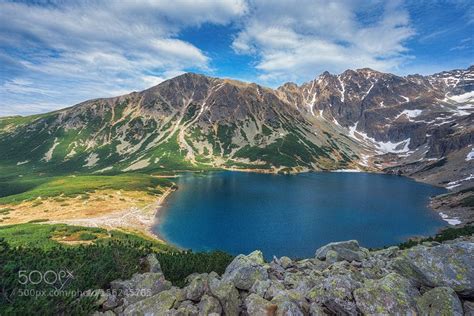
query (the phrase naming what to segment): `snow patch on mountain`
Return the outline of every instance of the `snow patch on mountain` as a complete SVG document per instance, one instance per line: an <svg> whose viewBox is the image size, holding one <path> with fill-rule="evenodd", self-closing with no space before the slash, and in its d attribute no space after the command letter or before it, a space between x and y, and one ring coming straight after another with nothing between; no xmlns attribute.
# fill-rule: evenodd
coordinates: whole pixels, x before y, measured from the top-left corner
<svg viewBox="0 0 474 316"><path fill-rule="evenodd" d="M467 155L465 160L467 161L474 160L474 148L471 149L471 150Z"/></svg>
<svg viewBox="0 0 474 316"><path fill-rule="evenodd" d="M471 101L474 101L474 91L472 91L459 95L451 96L448 98L458 103L463 103Z"/></svg>
<svg viewBox="0 0 474 316"><path fill-rule="evenodd" d="M410 120L419 116L424 111L415 109L416 110L405 110L401 112L401 113L397 115L395 119L397 119L402 116L407 116Z"/></svg>
<svg viewBox="0 0 474 316"><path fill-rule="evenodd" d="M469 181L474 179L474 174L470 174L469 176L463 179L458 180L449 182L446 187L447 189L451 190L456 187L460 186L464 183L463 182Z"/></svg>

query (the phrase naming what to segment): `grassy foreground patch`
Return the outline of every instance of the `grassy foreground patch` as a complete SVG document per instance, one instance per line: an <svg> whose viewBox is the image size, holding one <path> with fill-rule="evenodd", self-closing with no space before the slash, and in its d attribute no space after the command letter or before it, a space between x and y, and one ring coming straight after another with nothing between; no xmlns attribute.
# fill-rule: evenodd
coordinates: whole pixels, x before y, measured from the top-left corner
<svg viewBox="0 0 474 316"><path fill-rule="evenodd" d="M0 188L5 187L13 194L0 198L0 204L8 204L34 200L39 197L43 198L60 196L69 197L74 197L89 192L97 190L108 190L143 191L149 194L157 194L161 193L160 188L172 186L172 182L164 178L158 178L143 174L123 174L112 176L88 175L58 177L54 177L37 179L25 179L19 178L13 181L0 182Z"/></svg>
<svg viewBox="0 0 474 316"><path fill-rule="evenodd" d="M90 289L108 289L112 280L129 278L135 273L145 271L141 259L152 252L157 255L166 278L176 285L183 285L185 277L194 272L202 273L214 271L222 273L233 257L221 252L203 253L181 252L170 246L139 236L119 231L108 231L104 229L73 226L30 223L0 227L0 301L0 315L89 315L97 309L94 297L80 295ZM88 244L65 244L59 241L64 239L84 241L85 238Z"/></svg>

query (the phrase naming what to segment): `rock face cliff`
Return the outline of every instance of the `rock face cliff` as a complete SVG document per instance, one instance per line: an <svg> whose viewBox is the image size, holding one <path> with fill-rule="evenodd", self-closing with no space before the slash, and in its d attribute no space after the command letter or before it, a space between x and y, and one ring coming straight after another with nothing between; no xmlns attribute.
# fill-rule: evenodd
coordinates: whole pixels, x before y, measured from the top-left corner
<svg viewBox="0 0 474 316"><path fill-rule="evenodd" d="M134 275L131 280L118 280L111 283L112 294L103 292L98 302L102 311L96 314L119 315L309 315L464 315L472 315L474 308L474 239L470 236L443 243L430 242L405 250L394 247L377 251L370 251L359 246L357 241L338 242L329 244L317 250L314 258L293 261L289 257L275 258L269 263L265 262L261 252L255 251L248 255L238 255L221 276L214 273L206 274L193 274L188 277L188 284L183 288L174 287L164 278L156 258L149 256L151 272ZM146 293L140 296L135 293Z"/></svg>

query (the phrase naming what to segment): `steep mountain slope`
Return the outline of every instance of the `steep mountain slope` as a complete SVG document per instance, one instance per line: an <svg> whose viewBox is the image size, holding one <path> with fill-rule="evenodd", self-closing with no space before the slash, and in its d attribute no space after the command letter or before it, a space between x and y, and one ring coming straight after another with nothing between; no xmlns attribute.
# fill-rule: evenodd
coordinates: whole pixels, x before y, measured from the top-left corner
<svg viewBox="0 0 474 316"><path fill-rule="evenodd" d="M367 69L348 70L337 76L325 72L318 78L299 87L292 84L286 84L278 89L283 98L308 115L314 116L318 119L331 122L351 138L357 141L360 145L370 149L370 160L377 169L391 169L397 172L411 175L428 182L436 184L458 181L468 178L474 170L469 154L473 150L474 136L473 114L474 110L474 66L468 69L445 72L425 77L418 75L400 77Z"/></svg>
<svg viewBox="0 0 474 316"><path fill-rule="evenodd" d="M356 155L357 143L349 139L334 142L330 128L317 127L297 110L278 98L274 91L257 85L218 79L192 74L185 74L144 91L115 98L92 100L64 110L29 118L7 118L1 120L0 159L3 164L31 170L82 171L80 172L188 169L216 167L233 167L276 170L287 167L301 170L349 167Z"/></svg>
<svg viewBox="0 0 474 316"><path fill-rule="evenodd" d="M164 82L147 90L113 98L91 100L60 111L29 117L0 118L0 162L3 175L41 172L68 173L72 172L107 173L134 171L184 170L218 168L255 169L273 171L293 171L347 169L380 170L405 174L430 183L460 188L472 187L474 128L474 67L464 70L456 70L428 76L413 75L401 77L368 69L348 70L339 75L324 73L316 79L300 86L290 82L275 90L252 84L188 73Z"/></svg>

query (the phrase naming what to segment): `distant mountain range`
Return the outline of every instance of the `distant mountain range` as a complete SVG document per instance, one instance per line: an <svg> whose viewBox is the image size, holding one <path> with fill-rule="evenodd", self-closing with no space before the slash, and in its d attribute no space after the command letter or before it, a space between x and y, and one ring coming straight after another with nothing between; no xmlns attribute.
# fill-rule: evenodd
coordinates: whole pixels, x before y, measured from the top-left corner
<svg viewBox="0 0 474 316"><path fill-rule="evenodd" d="M369 69L348 70L339 75L324 73L314 80L299 86L293 83L287 83L275 90L255 84L188 73L179 76L146 90L112 98L95 99L58 111L33 116L0 118L0 164L4 174L39 173L112 173L134 171L143 172L214 169L247 169L274 172L291 172L315 170L355 169L405 174L426 182L456 189L472 187L474 168L474 65L467 69L442 72L430 76L412 75L402 77Z"/></svg>

